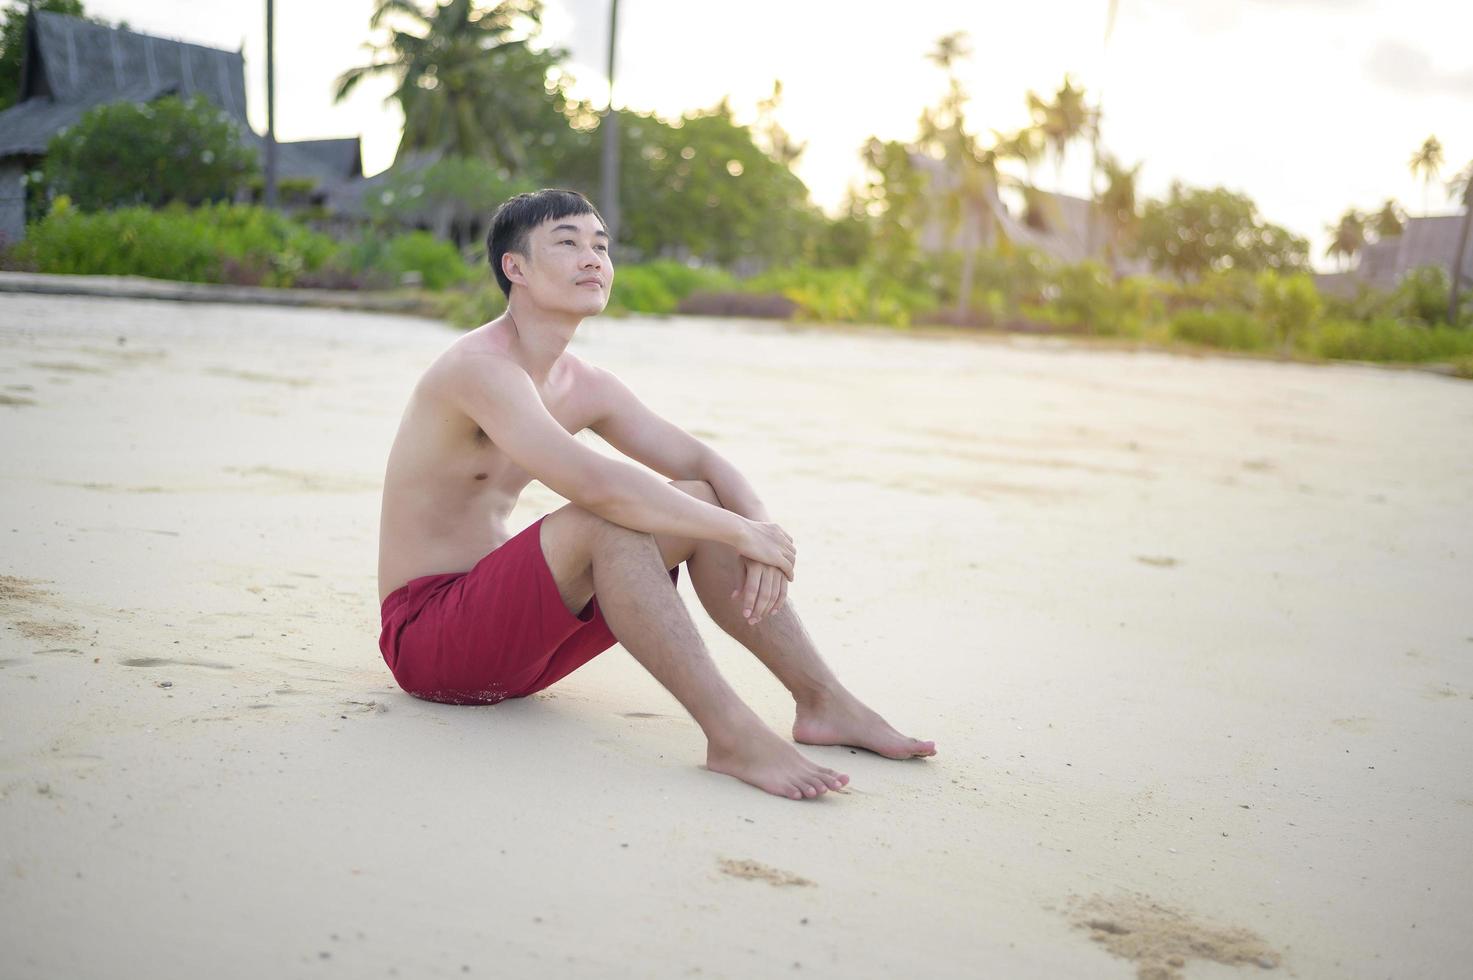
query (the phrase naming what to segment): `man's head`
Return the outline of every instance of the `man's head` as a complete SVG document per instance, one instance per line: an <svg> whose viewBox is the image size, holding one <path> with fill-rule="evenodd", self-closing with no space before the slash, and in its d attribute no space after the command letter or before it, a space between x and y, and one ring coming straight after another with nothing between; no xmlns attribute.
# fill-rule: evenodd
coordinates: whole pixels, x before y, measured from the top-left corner
<svg viewBox="0 0 1473 980"><path fill-rule="evenodd" d="M579 192L563 189L545 189L515 196L502 204L494 213L487 241L488 258L501 290L510 300L513 284L522 287L537 303L589 315L601 312L607 301L614 271L609 254L609 240L602 217L592 203ZM585 284L595 279L600 283L598 288Z"/></svg>

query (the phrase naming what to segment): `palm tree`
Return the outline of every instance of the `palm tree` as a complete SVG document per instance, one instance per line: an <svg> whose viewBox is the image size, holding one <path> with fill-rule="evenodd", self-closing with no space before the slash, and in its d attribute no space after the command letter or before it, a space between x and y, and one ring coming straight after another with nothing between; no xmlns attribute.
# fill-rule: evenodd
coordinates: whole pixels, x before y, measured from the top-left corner
<svg viewBox="0 0 1473 980"><path fill-rule="evenodd" d="M975 136L966 130L965 105L968 98L954 70L956 62L970 55L965 32L954 32L939 39L935 51L927 56L948 73L948 90L939 107L923 111L920 122L919 146L923 152L940 155L946 166L947 184L937 199L946 229L953 236L959 227L963 233L963 263L956 307L957 317L965 317L969 308L975 269L976 252L980 244L977 233L990 219L992 233L1000 240L1006 239L994 209L999 183L1004 179L998 170L999 149L982 149Z"/></svg>
<svg viewBox="0 0 1473 980"><path fill-rule="evenodd" d="M1143 164L1139 162L1128 168L1112 155L1106 153L1101 157L1099 169L1105 179L1106 185L1099 198L1099 205L1108 224L1109 237L1106 242L1106 252L1112 271L1116 268L1117 248L1127 242L1133 234L1139 222L1139 215L1137 211L1137 183L1139 172Z"/></svg>
<svg viewBox="0 0 1473 980"><path fill-rule="evenodd" d="M1056 167L1056 174L1060 175L1069 144L1078 137L1089 134L1096 123L1095 113L1085 104L1085 90L1074 87L1071 77L1067 75L1050 103L1031 91L1027 92L1027 104L1034 121L1053 153Z"/></svg>
<svg viewBox="0 0 1473 980"><path fill-rule="evenodd" d="M1423 213L1427 214L1427 187L1440 170L1444 161L1442 147L1435 135L1430 135L1410 159L1409 167L1414 178L1421 175L1424 185L1424 206Z"/></svg>
<svg viewBox="0 0 1473 980"><path fill-rule="evenodd" d="M1353 208L1346 211L1341 217L1337 225L1327 226L1332 234L1332 240L1326 251L1327 257L1341 257L1346 263L1362 250L1365 244L1366 238L1365 216Z"/></svg>
<svg viewBox="0 0 1473 980"><path fill-rule="evenodd" d="M1455 194L1455 199L1460 201L1464 211L1459 233L1457 246L1450 277L1449 323L1457 327L1460 323L1460 289L1463 278L1463 261L1469 235L1470 224L1473 224L1473 161L1448 184L1449 190Z"/></svg>
<svg viewBox="0 0 1473 980"><path fill-rule="evenodd" d="M1034 169L1043 158L1047 149L1043 134L1037 127L1026 126L1010 134L1003 134L994 129L995 146L998 156L1018 161L1024 165L1029 184L1034 183Z"/></svg>
<svg viewBox="0 0 1473 980"><path fill-rule="evenodd" d="M406 120L396 160L417 149L482 159L516 175L527 169L530 148L546 133L567 125L561 114L564 81L547 82L550 73L568 54L562 49L534 50L527 43L540 30L543 0L505 0L484 11L472 0L442 0L428 13L414 0L380 0L369 24L376 31L389 17L412 25L413 31L390 27L388 41L371 47L376 57L372 63L345 71L337 80L335 100L341 101L367 76L389 73L399 83L390 97L399 101Z"/></svg>
<svg viewBox="0 0 1473 980"><path fill-rule="evenodd" d="M1370 220L1370 227L1379 241L1399 235L1404 231L1404 213L1395 200L1389 198L1380 210Z"/></svg>
<svg viewBox="0 0 1473 980"><path fill-rule="evenodd" d="M1103 199L1097 195L1095 180L1097 175L1102 175L1101 126L1103 115L1103 81L1097 90L1093 124L1090 129L1092 163L1089 179L1090 199L1100 206L1104 206ZM1108 0L1106 21L1102 41L1101 58L1103 63L1108 57L1108 51L1118 9L1118 0ZM1089 211L1087 238L1087 254L1093 255L1099 207L1092 206ZM1134 177L1132 174L1131 187L1132 204L1134 195ZM1111 253L1109 261L1114 272L1114 257Z"/></svg>

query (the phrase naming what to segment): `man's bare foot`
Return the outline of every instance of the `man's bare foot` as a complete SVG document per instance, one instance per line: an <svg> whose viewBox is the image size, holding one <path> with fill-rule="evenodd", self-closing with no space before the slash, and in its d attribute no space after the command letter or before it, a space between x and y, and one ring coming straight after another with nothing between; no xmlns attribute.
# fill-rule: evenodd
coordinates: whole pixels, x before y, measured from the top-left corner
<svg viewBox="0 0 1473 980"><path fill-rule="evenodd" d="M709 741L706 767L713 771L731 775L775 795L796 799L816 797L830 789L839 789L848 783L849 776L818 765L805 758L789 743L765 725L753 725L719 742Z"/></svg>
<svg viewBox="0 0 1473 980"><path fill-rule="evenodd" d="M880 716L846 691L817 701L799 703L792 735L797 742L818 745L841 745L861 747L893 759L935 755L934 742L910 738L899 733Z"/></svg>

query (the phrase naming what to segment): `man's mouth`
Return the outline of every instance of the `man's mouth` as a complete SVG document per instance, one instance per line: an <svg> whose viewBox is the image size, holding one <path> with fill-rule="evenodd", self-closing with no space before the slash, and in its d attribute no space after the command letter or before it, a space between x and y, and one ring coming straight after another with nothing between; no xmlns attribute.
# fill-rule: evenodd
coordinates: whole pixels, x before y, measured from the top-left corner
<svg viewBox="0 0 1473 980"><path fill-rule="evenodd" d="M602 288L603 284L602 280L595 279L580 280L576 285L595 285Z"/></svg>

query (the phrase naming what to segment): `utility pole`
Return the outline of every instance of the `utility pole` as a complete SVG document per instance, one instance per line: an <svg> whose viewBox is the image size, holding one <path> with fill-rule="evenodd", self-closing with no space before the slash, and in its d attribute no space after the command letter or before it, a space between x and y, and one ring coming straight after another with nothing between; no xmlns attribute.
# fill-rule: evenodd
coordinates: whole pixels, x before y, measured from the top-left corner
<svg viewBox="0 0 1473 980"><path fill-rule="evenodd" d="M609 27L608 70L609 91L608 104L602 122L602 174L600 200L600 209L606 223L611 245L617 242L620 219L618 195L619 179L618 125L613 103L618 0L611 0Z"/></svg>
<svg viewBox="0 0 1473 980"><path fill-rule="evenodd" d="M265 156L265 189L264 202L266 207L275 208L277 201L277 149L274 125L274 0L266 0L266 55L267 87L267 126Z"/></svg>

